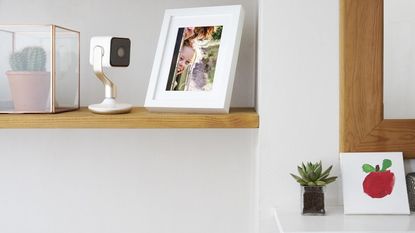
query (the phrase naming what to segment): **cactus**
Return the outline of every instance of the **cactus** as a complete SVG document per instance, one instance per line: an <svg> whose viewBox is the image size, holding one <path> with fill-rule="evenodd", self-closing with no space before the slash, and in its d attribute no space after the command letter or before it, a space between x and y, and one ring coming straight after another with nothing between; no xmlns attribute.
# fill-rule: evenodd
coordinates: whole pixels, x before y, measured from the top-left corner
<svg viewBox="0 0 415 233"><path fill-rule="evenodd" d="M335 181L337 177L329 177L330 172L332 168L332 165L323 172L322 169L322 165L321 161L318 163L313 163L309 162L305 164L307 164L306 166L303 162L302 165L297 167L300 177L293 174L290 174L297 182L304 186L324 186L330 183Z"/></svg>
<svg viewBox="0 0 415 233"><path fill-rule="evenodd" d="M27 47L22 50L23 51L16 52L10 55L10 65L13 71L45 71L46 59L46 51L41 47Z"/></svg>

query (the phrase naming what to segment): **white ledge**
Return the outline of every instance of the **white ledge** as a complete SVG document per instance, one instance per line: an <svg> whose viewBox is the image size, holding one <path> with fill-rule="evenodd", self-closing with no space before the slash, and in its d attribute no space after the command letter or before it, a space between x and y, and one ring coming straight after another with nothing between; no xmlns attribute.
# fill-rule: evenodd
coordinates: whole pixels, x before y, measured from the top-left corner
<svg viewBox="0 0 415 233"><path fill-rule="evenodd" d="M274 210L274 215L277 227L280 233L305 233L309 232L318 233L342 233L340 232L367 233L383 232L386 233L405 233L410 232L415 233L415 218L414 214L410 215L343 215L343 206L326 207L326 216L302 216L299 209L295 206L291 208L283 207L276 207Z"/></svg>

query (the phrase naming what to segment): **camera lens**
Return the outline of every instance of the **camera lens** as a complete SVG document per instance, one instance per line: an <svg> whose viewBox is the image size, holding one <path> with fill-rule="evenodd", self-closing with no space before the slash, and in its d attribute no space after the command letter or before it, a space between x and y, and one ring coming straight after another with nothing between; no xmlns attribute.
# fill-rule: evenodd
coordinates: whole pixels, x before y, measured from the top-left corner
<svg viewBox="0 0 415 233"><path fill-rule="evenodd" d="M123 57L125 56L125 51L124 47L119 47L117 50L117 55L122 58Z"/></svg>

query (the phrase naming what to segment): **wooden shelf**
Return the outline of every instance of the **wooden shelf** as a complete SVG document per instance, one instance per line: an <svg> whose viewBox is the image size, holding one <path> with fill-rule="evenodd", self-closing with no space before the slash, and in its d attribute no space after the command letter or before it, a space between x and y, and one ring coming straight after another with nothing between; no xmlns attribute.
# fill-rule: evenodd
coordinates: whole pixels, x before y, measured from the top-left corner
<svg viewBox="0 0 415 233"><path fill-rule="evenodd" d="M90 113L86 107L76 111L54 114L0 114L0 128L259 128L259 117L253 108L232 108L229 114L194 114L172 113L150 113L145 108L139 107L134 108L131 113L127 114L111 115L101 115Z"/></svg>

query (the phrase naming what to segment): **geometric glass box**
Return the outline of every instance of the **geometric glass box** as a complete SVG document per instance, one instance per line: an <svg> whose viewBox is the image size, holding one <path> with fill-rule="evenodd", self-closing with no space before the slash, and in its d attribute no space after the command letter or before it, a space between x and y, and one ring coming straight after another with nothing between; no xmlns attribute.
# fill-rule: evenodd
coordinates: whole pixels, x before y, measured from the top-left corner
<svg viewBox="0 0 415 233"><path fill-rule="evenodd" d="M76 31L53 25L0 25L0 113L55 113L80 109L80 104L80 33Z"/></svg>

